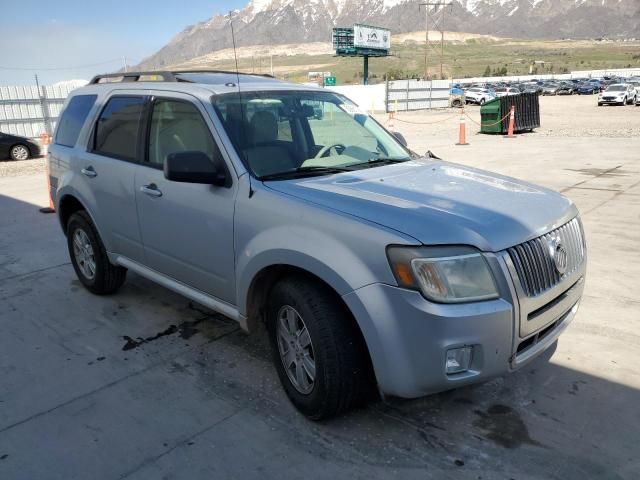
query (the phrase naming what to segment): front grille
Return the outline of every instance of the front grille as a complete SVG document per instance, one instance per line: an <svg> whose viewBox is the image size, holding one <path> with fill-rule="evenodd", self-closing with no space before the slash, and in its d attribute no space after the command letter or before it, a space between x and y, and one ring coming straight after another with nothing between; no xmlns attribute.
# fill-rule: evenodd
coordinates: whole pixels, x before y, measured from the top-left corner
<svg viewBox="0 0 640 480"><path fill-rule="evenodd" d="M536 296L552 288L574 272L583 263L585 252L585 247L583 231L580 220L576 217L568 223L549 233L537 238L508 249L509 255L513 263L524 293L529 297ZM562 275L558 271L554 262L551 246L556 241L563 245L567 253L567 265L566 270Z"/></svg>
<svg viewBox="0 0 640 480"><path fill-rule="evenodd" d="M617 98L613 97L603 97L603 100L614 100Z"/></svg>

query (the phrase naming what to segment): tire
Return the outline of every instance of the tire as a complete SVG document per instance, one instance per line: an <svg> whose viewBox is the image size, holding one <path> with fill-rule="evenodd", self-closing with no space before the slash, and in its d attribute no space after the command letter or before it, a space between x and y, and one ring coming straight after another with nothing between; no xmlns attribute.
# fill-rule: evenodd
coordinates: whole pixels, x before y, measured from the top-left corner
<svg viewBox="0 0 640 480"><path fill-rule="evenodd" d="M479 102L480 107L481 106L484 105L485 101L484 97L483 99L482 97Z"/></svg>
<svg viewBox="0 0 640 480"><path fill-rule="evenodd" d="M270 294L267 310L267 325L276 369L286 394L297 409L308 418L316 421L334 417L366 402L373 394L374 381L366 346L350 315L333 291L323 285L301 276L284 278L274 286ZM307 367L310 359L314 368Z"/></svg>
<svg viewBox="0 0 640 480"><path fill-rule="evenodd" d="M10 155L11 159L15 161L26 160L30 158L31 154L29 149L26 145L18 144L11 147L10 151Z"/></svg>
<svg viewBox="0 0 640 480"><path fill-rule="evenodd" d="M598 105L599 107L603 106L603 103L599 102Z"/></svg>
<svg viewBox="0 0 640 480"><path fill-rule="evenodd" d="M620 103L621 106L625 106L627 103L627 98L625 97L622 102L623 103Z"/></svg>
<svg viewBox="0 0 640 480"><path fill-rule="evenodd" d="M67 225L67 243L72 264L80 282L91 292L97 295L107 295L116 292L126 280L127 269L112 265L109 260L105 248L91 219L84 210L71 215Z"/></svg>

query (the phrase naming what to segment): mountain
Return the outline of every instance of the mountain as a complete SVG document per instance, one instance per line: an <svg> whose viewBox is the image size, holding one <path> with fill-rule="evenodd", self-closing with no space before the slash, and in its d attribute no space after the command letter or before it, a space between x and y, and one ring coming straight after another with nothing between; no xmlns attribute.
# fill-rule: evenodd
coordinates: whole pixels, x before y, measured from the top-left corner
<svg viewBox="0 0 640 480"><path fill-rule="evenodd" d="M539 38L543 39L572 38L640 38L640 0L453 0L446 12L446 29L451 30L519 38ZM418 5L425 0L252 0L245 8L232 13L237 46L265 44L289 44L319 41L330 41L332 27L337 26L350 26L357 22L390 28L395 33L424 30L425 15ZM138 66L142 69L158 69L232 46L230 15L216 15L208 20L188 27L176 36L165 46Z"/></svg>

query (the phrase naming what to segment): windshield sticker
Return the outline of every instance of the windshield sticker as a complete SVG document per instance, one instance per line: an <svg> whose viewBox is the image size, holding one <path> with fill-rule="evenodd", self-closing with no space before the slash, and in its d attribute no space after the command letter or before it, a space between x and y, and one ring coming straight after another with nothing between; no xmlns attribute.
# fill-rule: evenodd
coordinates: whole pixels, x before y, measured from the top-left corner
<svg viewBox="0 0 640 480"><path fill-rule="evenodd" d="M351 104L343 104L339 105L339 109L340 108L347 113L353 116L358 115L367 115L367 113L359 107L357 105Z"/></svg>

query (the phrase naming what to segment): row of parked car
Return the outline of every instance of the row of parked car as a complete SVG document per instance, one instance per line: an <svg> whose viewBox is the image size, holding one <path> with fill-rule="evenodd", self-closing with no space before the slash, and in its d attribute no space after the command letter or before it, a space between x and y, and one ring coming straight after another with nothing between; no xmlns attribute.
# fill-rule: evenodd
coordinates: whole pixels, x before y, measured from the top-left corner
<svg viewBox="0 0 640 480"><path fill-rule="evenodd" d="M510 82L480 83L454 86L464 92L466 103L482 105L486 102L498 97L528 93L536 93L542 95L594 95L599 94L598 105L609 104L633 104L640 105L640 77L626 78L605 77L601 79L589 78L579 78L568 80L534 80L527 82Z"/></svg>

